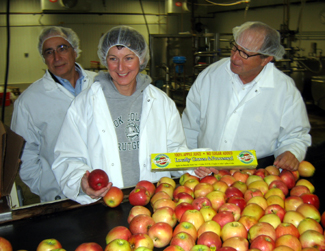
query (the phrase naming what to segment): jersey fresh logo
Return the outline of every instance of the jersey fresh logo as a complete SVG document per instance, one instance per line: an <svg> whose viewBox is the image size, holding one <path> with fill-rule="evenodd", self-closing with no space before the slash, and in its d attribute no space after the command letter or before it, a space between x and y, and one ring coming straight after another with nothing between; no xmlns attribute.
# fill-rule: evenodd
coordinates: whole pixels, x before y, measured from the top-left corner
<svg viewBox="0 0 325 251"><path fill-rule="evenodd" d="M251 164L249 163L253 162L254 158L253 154L251 152L247 151L243 151L239 153L238 158L242 163L247 164Z"/></svg>
<svg viewBox="0 0 325 251"><path fill-rule="evenodd" d="M168 156L164 154L160 154L156 156L154 160L154 164L158 167L162 168L168 166L171 161L170 160Z"/></svg>

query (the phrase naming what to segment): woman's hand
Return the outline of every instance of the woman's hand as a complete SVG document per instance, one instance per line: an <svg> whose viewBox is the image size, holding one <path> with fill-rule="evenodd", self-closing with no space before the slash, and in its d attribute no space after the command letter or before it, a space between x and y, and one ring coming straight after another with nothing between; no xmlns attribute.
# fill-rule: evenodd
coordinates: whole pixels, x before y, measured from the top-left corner
<svg viewBox="0 0 325 251"><path fill-rule="evenodd" d="M88 177L90 173L91 172L87 171L86 172L82 178L81 183L81 187L84 193L91 197L93 199L99 199L105 196L108 191L109 191L112 186L112 182L109 182L107 186L101 189L96 191L97 190L92 189L89 185L88 181Z"/></svg>
<svg viewBox="0 0 325 251"><path fill-rule="evenodd" d="M214 168L200 167L198 167L198 168L194 170L195 174L199 177L202 178L206 176L213 174L211 173L217 174L218 172L218 170Z"/></svg>

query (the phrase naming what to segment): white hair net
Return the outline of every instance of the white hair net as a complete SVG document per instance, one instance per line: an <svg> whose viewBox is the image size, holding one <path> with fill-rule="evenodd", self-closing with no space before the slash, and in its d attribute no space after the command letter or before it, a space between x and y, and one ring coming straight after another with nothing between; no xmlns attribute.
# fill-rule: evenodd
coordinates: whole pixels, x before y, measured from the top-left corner
<svg viewBox="0 0 325 251"><path fill-rule="evenodd" d="M246 22L240 26L233 28L233 35L236 43L247 51L254 52L269 56L273 56L277 60L281 60L285 52L284 48L280 42L280 36L279 32L267 25L261 22L256 21L254 22Z"/></svg>
<svg viewBox="0 0 325 251"><path fill-rule="evenodd" d="M77 55L76 59L77 58L79 57L81 51L79 48L79 39L77 35L72 29L63 27L54 26L52 27L44 28L39 36L38 50L42 57L43 57L43 50L42 52L44 42L48 39L54 37L61 37L67 41L68 41L75 51Z"/></svg>
<svg viewBox="0 0 325 251"><path fill-rule="evenodd" d="M123 46L134 52L139 59L140 63L140 71L144 70L149 60L149 49L147 44L143 36L139 32L132 28L127 26L118 26L113 28L106 33L102 36L99 42L98 49L97 53L102 65L108 67L106 59L110 48L114 46Z"/></svg>

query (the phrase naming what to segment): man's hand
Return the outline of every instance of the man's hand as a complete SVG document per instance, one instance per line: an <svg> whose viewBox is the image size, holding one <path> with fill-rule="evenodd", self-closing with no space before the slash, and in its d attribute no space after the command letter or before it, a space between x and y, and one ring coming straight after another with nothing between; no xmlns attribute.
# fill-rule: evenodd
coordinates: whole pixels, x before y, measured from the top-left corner
<svg viewBox="0 0 325 251"><path fill-rule="evenodd" d="M90 173L91 172L87 171L86 172L82 178L81 183L81 187L84 193L85 193L93 199L99 199L105 196L106 194L110 189L112 185L112 182L109 182L107 186L101 189L96 191L92 189L89 185L88 181L88 177Z"/></svg>
<svg viewBox="0 0 325 251"><path fill-rule="evenodd" d="M211 174L212 173L217 174L218 172L218 170L214 168L198 167L195 171L194 169L195 174L199 177L202 178Z"/></svg>
<svg viewBox="0 0 325 251"><path fill-rule="evenodd" d="M278 156L275 160L273 165L279 168L285 169L290 171L294 171L298 170L299 165L299 161L298 160L290 151L286 151Z"/></svg>

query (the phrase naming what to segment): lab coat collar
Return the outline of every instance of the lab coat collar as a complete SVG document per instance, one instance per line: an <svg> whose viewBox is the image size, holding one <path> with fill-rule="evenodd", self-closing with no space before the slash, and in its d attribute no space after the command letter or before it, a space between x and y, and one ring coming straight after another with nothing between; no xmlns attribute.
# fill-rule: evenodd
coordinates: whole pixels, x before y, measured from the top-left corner
<svg viewBox="0 0 325 251"><path fill-rule="evenodd" d="M267 64L259 74L252 82L256 81L259 88L274 88L274 68L275 68L274 64L270 62L270 63ZM230 66L230 60L229 58L229 63L226 68L226 70L231 77L233 78L236 74L231 71Z"/></svg>

